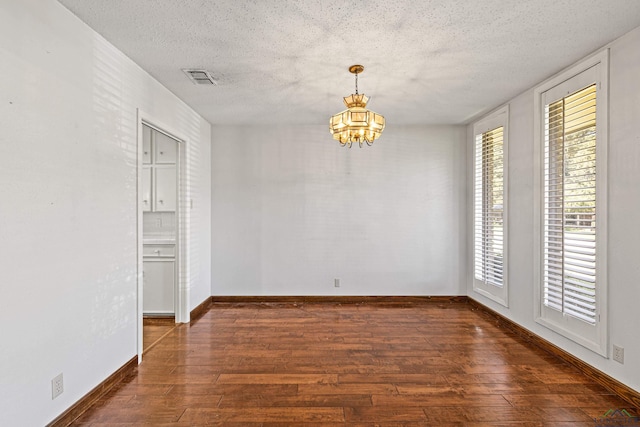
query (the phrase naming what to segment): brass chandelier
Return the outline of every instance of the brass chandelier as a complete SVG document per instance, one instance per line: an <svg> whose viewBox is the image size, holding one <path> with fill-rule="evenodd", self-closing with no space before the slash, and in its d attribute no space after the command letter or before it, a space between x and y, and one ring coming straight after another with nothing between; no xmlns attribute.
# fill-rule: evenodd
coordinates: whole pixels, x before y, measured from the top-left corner
<svg viewBox="0 0 640 427"><path fill-rule="evenodd" d="M347 109L330 117L330 131L334 139L338 140L342 146L347 146L351 148L353 142L358 143L361 148L364 142L371 147L375 139L379 138L385 126L385 118L381 115L366 109L366 105L370 98L363 94L358 94L358 74L363 72L364 68L362 65L352 65L348 70L355 75L355 93L343 98Z"/></svg>

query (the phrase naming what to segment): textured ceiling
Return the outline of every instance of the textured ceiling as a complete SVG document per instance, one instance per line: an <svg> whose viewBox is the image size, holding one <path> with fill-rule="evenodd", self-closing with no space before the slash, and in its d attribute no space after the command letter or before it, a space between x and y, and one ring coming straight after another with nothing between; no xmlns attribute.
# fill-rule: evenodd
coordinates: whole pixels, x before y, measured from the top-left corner
<svg viewBox="0 0 640 427"><path fill-rule="evenodd" d="M59 0L64 5L212 123L251 124L273 122L275 116L282 121L303 124L326 124L330 115L343 110L342 97L354 92L354 77L347 71L349 64L360 63L366 67L359 79L359 91L371 97L369 108L384 115L388 124L438 124L463 123L475 116L499 105L630 30L640 25L640 1L632 0L287 0ZM206 68L218 82L218 86L194 86L180 68Z"/></svg>

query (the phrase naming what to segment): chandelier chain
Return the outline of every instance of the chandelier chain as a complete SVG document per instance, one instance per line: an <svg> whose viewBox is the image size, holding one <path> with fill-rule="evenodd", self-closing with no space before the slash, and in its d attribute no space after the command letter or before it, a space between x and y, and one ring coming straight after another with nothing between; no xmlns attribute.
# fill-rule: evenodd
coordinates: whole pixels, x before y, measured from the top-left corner
<svg viewBox="0 0 640 427"><path fill-rule="evenodd" d="M358 72L355 72L355 94L358 95Z"/></svg>

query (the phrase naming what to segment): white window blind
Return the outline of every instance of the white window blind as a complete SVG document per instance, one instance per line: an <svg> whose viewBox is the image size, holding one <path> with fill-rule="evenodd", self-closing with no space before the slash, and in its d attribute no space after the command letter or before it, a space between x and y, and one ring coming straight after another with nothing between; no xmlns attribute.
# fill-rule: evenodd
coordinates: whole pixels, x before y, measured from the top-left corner
<svg viewBox="0 0 640 427"><path fill-rule="evenodd" d="M475 148L474 197L474 273L475 279L489 285L502 287L504 283L504 152L504 127L500 126L491 130L476 135Z"/></svg>
<svg viewBox="0 0 640 427"><path fill-rule="evenodd" d="M608 51L604 50L585 59L543 83L534 89L535 114L534 119L535 146L534 150L536 166L534 170L534 232L537 237L534 242L534 270L536 322L605 357L608 353L607 279L608 119Z"/></svg>
<svg viewBox="0 0 640 427"><path fill-rule="evenodd" d="M543 305L591 324L596 323L596 123L596 84L592 85L545 105L544 187L543 286Z"/></svg>

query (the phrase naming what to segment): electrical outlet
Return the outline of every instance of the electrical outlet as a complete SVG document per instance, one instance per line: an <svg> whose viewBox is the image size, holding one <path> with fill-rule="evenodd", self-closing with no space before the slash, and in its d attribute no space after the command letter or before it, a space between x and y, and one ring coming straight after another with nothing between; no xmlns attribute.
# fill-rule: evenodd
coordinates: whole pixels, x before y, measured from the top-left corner
<svg viewBox="0 0 640 427"><path fill-rule="evenodd" d="M52 400L59 396L59 395L63 393L64 389L63 384L63 375L62 373L52 379L51 383L52 385Z"/></svg>
<svg viewBox="0 0 640 427"><path fill-rule="evenodd" d="M622 364L624 364L624 348L616 345L613 345L613 360L618 362Z"/></svg>
<svg viewBox="0 0 640 427"><path fill-rule="evenodd" d="M335 278L334 281L334 287L340 287L340 280L339 278Z"/></svg>

